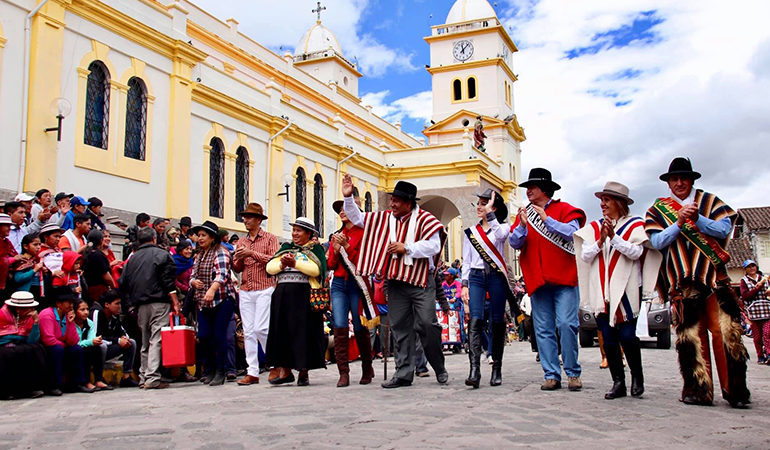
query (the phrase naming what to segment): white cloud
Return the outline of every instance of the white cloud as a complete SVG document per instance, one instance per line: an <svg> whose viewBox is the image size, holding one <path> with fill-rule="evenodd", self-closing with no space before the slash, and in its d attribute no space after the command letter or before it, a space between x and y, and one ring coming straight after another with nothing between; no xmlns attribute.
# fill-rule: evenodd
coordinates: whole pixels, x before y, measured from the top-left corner
<svg viewBox="0 0 770 450"><path fill-rule="evenodd" d="M310 12L316 7L316 1L296 0L271 2L250 0L193 0L193 3L222 20L233 17L239 21L239 30L263 45L279 51L293 50L303 36L316 20L316 15ZM369 4L369 0L327 0L322 3L328 8L322 14L322 23L336 35L345 57L352 61L357 61L360 70L368 77L382 77L388 70L405 71L414 71L419 69L411 62L412 54L399 49L390 48L376 40L372 35L361 32L360 27L362 16Z"/></svg>
<svg viewBox="0 0 770 450"><path fill-rule="evenodd" d="M388 121L393 123L402 121L404 118L408 118L427 123L430 119L432 115L432 91L427 91L419 92L410 96L398 99L388 102L386 100L390 94L390 90L386 90L377 92L364 94L361 98L361 104L366 105L371 105L374 113ZM425 137L419 137L420 141Z"/></svg>
<svg viewBox="0 0 770 450"><path fill-rule="evenodd" d="M535 3L512 1L519 13L513 17L513 6L501 14L521 50L514 55L514 71L521 78L515 85L515 108L528 139L523 145L523 177L531 167L549 167L563 187L561 197L598 215L597 201L591 194L611 178L628 184L637 202L633 210L639 214L655 197L666 193L666 186L657 179L674 156L690 156L703 177L697 184L719 195L734 207L769 204L763 186L767 170L758 170L770 157L770 32L765 19L770 16L770 4L760 0L726 4L716 1L682 2L627 0L620 2L585 0L578 2L547 0ZM594 36L632 23L641 12L653 10L663 21L654 27L658 43L645 45L641 42L571 59L564 57L570 49L595 45ZM638 77L608 79L608 75L629 69L642 72ZM615 101L631 100L631 104L616 108ZM601 97L612 92L618 97Z"/></svg>

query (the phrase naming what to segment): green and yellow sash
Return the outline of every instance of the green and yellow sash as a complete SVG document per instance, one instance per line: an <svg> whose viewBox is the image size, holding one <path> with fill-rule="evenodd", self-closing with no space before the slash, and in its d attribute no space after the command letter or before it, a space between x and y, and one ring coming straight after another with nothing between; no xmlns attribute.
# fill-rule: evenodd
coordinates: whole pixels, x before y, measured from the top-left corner
<svg viewBox="0 0 770 450"><path fill-rule="evenodd" d="M685 223L681 228L682 235L707 257L714 266L724 265L730 260L730 256L714 238L703 234L692 220L687 219ZM676 223L678 219L678 214L683 206L670 197L656 199L653 208L659 212L669 225Z"/></svg>

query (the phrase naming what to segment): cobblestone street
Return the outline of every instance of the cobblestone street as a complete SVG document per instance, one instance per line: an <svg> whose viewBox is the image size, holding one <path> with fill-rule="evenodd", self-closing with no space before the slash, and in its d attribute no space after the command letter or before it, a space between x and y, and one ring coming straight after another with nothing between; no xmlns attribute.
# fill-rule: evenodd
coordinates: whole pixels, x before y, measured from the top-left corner
<svg viewBox="0 0 770 450"><path fill-rule="evenodd" d="M750 410L733 410L720 398L713 407L686 406L678 401L681 383L673 350L658 350L647 344L643 351L647 383L644 399L603 400L603 393L611 385L608 371L599 369L599 348L581 349L584 388L582 392L540 392L542 372L527 344L516 342L507 347L503 367L504 385L493 388L483 383L481 388L473 391L462 384L467 372L466 355L447 355L450 385L440 387L433 378L416 378L414 386L392 390L381 390L382 368L377 361L377 384L336 389L336 366L311 373L311 387L302 388L295 385L274 387L264 384L242 388L231 382L220 388L191 384L176 384L164 391L143 391L131 389L0 403L3 413L0 422L0 448L343 448L505 448L515 446L539 448L596 448L597 444L607 448L727 448L770 448L770 369L750 360L748 374L753 403ZM357 363L351 367L351 377L355 382L361 371ZM482 367L483 382L488 380L489 367Z"/></svg>

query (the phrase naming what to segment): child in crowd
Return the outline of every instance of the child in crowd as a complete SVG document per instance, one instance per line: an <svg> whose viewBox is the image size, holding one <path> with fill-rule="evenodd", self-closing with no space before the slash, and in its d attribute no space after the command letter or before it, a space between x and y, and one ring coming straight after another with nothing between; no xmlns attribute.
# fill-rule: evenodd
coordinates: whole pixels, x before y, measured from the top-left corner
<svg viewBox="0 0 770 450"><path fill-rule="evenodd" d="M102 372L103 366L101 346L103 342L101 336L97 336L95 325L89 317L89 307L85 300L79 299L75 301L74 309L75 313L74 321L77 329L79 340L78 345L83 348L84 371L86 381L85 386L95 391L102 390L111 390L111 388L102 381ZM92 371L97 384L90 383L90 378Z"/></svg>
<svg viewBox="0 0 770 450"><path fill-rule="evenodd" d="M54 289L60 289L64 287L70 288L76 298L80 298L83 290L81 284L80 270L82 263L82 255L76 252L68 251L64 251L62 257L62 264L61 269L58 273L54 273L52 284Z"/></svg>
<svg viewBox="0 0 770 450"><path fill-rule="evenodd" d="M39 299L41 292L41 271L44 265L39 261L38 256L42 242L36 234L28 234L23 237L21 242L23 259L16 262L12 267L15 289L17 291L24 291L32 293L35 299Z"/></svg>
<svg viewBox="0 0 770 450"><path fill-rule="evenodd" d="M458 275L458 271L452 267L443 272L445 277L442 286L445 296L448 300L452 309L459 309L459 301L461 304L461 299L462 283L457 279Z"/></svg>
<svg viewBox="0 0 770 450"><path fill-rule="evenodd" d="M91 308L91 317L96 329L96 334L102 338L100 359L103 367L104 362L122 354L123 372L119 387L134 387L138 385L131 377L136 350L136 343L134 339L130 338L123 325L120 318L121 308L121 299L118 292L114 290L108 290L101 296L100 301L94 303ZM102 379L100 371L98 379Z"/></svg>

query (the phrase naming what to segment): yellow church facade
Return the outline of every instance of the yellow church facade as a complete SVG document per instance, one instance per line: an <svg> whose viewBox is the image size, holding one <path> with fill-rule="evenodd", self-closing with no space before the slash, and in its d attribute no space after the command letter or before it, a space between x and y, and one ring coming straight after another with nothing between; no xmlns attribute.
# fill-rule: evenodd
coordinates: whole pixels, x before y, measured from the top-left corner
<svg viewBox="0 0 770 450"><path fill-rule="evenodd" d="M300 215L312 218L325 237L339 225L330 203L338 198L341 173L350 173L366 210L388 207L386 194L401 178L415 183L420 190L421 206L437 215L450 229L450 244L445 255L449 260L461 257L461 228L475 222L474 193L490 187L502 192L510 207L519 203L515 190L520 176L520 143L526 138L514 114L511 85L516 81L511 66L515 46L485 0L457 0L447 18L447 24L426 31L431 53L434 105L433 124L424 130L427 144L374 114L358 97L359 69L346 59L333 34L319 21L301 38L295 52L278 55L239 31L237 17L222 21L186 0L0 0L0 134L5 137L0 172L0 191L5 199L17 192L45 188L101 198L105 205L129 221L138 212L175 219L189 215L195 223L210 220L232 231L244 231L236 213L252 200L263 204L269 217L264 227L283 238L289 238L290 222ZM482 115L487 137L486 152L473 146L473 122ZM476 45L475 56L461 60L451 55L459 41Z"/></svg>

